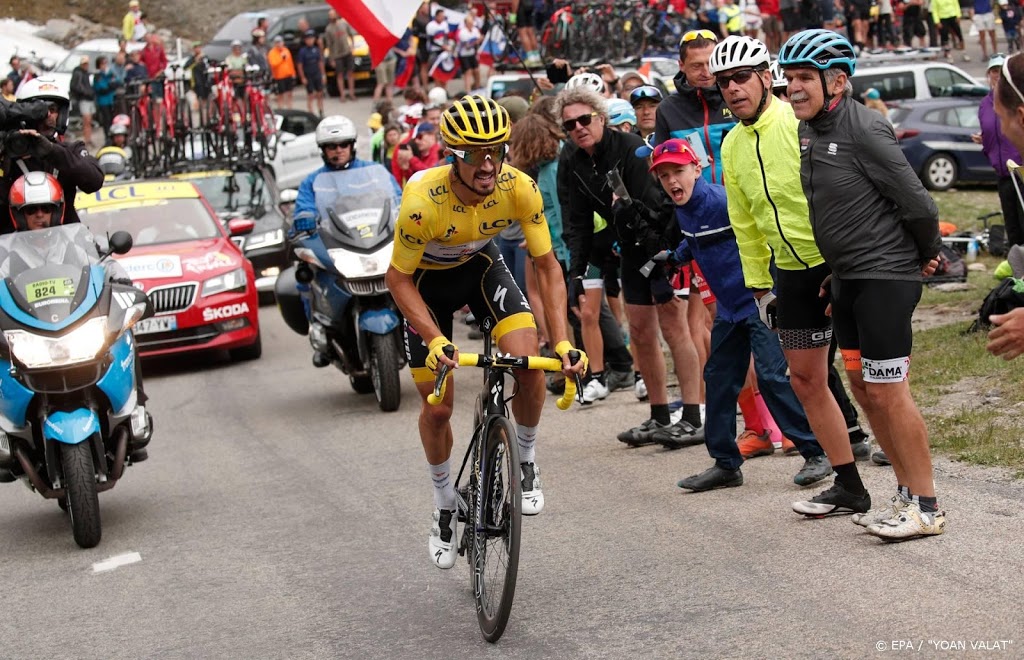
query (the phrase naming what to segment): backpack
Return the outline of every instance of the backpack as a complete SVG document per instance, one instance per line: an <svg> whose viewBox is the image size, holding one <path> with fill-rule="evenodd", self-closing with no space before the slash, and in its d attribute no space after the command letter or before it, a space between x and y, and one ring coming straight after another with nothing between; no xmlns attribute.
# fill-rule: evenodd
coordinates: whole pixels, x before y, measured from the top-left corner
<svg viewBox="0 0 1024 660"><path fill-rule="evenodd" d="M1018 307L1024 307L1024 281L1009 276L988 293L978 311L978 317L966 332L967 333L990 329L991 325L990 316L994 314L1004 314Z"/></svg>
<svg viewBox="0 0 1024 660"><path fill-rule="evenodd" d="M934 284L950 282L965 282L967 279L967 267L958 251L943 244L937 257L939 263L934 273L923 280L925 284Z"/></svg>
<svg viewBox="0 0 1024 660"><path fill-rule="evenodd" d="M999 257L1006 256L1008 249L1005 226L1001 224L993 224L988 229L988 234L987 249L990 255Z"/></svg>

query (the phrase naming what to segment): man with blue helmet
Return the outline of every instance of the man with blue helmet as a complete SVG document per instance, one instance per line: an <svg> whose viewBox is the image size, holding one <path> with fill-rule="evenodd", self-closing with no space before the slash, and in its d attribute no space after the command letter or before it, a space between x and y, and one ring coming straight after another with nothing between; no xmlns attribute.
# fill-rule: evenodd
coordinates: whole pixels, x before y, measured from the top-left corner
<svg viewBox="0 0 1024 660"><path fill-rule="evenodd" d="M850 97L857 58L848 40L828 30L808 30L795 35L781 48L779 60L789 83L789 97L799 124L801 178L816 242L833 274L821 284L821 296L830 295L832 320L851 386L897 476L897 493L882 507L865 512L871 501L852 462L833 461L837 476L836 485L806 502L794 502L793 510L812 517L853 510L853 521L884 540L901 540L943 533L945 524L944 513L938 510L925 423L913 400L907 380L912 342L911 316L921 296L922 276L934 272L941 243L936 206L903 156L891 124Z"/></svg>
<svg viewBox="0 0 1024 660"><path fill-rule="evenodd" d="M614 98L608 101L607 109L609 117L608 125L623 132L629 133L633 133L637 123L637 117L632 105L628 101L618 98Z"/></svg>

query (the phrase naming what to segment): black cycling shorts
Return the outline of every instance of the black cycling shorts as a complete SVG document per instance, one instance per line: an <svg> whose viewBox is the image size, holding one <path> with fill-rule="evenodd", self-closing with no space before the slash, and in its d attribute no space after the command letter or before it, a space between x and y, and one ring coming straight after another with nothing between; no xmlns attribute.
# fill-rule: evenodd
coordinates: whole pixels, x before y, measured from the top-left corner
<svg viewBox="0 0 1024 660"><path fill-rule="evenodd" d="M492 319L494 328L492 333L496 341L509 332L523 328L537 328L527 297L519 289L493 241L469 260L453 268L434 270L419 269L414 272L413 280L434 321L445 337L452 339L454 313L467 304L482 327L486 318ZM435 376L425 365L428 352L427 344L406 320L405 327L405 347L409 366L415 382L432 382Z"/></svg>
<svg viewBox="0 0 1024 660"><path fill-rule="evenodd" d="M912 315L921 297L922 285L920 281L857 279L840 280L832 278L832 302L833 320L837 340L847 371L861 371L866 382L879 383L903 382L907 377L912 346Z"/></svg>
<svg viewBox="0 0 1024 660"><path fill-rule="evenodd" d="M832 336L832 321L825 313L829 301L827 297L819 297L821 284L831 271L825 263L813 268L804 270L786 270L778 269L776 289L777 301L777 320L782 347L787 350L812 349L830 345Z"/></svg>
<svg viewBox="0 0 1024 660"><path fill-rule="evenodd" d="M672 300L675 294L674 289L667 277L661 264L656 265L648 278L640 273L640 268L646 263L634 264L624 256L621 262L621 291L626 304L648 306L667 303Z"/></svg>

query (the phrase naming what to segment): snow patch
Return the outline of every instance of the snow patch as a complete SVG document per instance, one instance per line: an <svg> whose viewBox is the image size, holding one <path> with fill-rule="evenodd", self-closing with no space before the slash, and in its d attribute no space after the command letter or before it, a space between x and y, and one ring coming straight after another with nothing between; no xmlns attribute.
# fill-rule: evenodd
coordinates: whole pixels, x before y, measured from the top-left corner
<svg viewBox="0 0 1024 660"><path fill-rule="evenodd" d="M8 62L11 56L16 54L28 57L34 50L36 58L49 58L56 64L63 60L69 52L59 45L37 36L42 27L20 20L6 18L0 20L0 65L4 76L9 70Z"/></svg>

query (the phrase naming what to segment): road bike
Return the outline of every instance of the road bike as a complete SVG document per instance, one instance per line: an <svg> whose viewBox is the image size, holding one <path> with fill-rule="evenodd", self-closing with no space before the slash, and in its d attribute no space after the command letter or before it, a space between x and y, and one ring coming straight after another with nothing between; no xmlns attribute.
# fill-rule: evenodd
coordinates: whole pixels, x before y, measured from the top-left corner
<svg viewBox="0 0 1024 660"><path fill-rule="evenodd" d="M244 113L241 124L246 139L242 149L250 156L258 144L261 159L272 160L276 157L277 149L276 122L265 93L266 77L258 65L247 65L243 107Z"/></svg>
<svg viewBox="0 0 1024 660"><path fill-rule="evenodd" d="M485 337L483 354L459 353L458 365L481 367L484 371L484 386L477 399L473 434L455 482L458 502L458 521L463 525L458 554L466 556L471 569L471 585L482 635L489 642L496 643L503 633L511 611L517 578L520 543L522 490L517 432L509 417L508 405L518 392L515 370L526 369L562 372L562 359L531 356L491 355L491 335L495 322L489 316L480 323ZM582 389L578 375L574 381L567 378L565 392L556 404L561 410L567 410ZM428 403L435 405L442 401L449 368L442 365L438 370L433 394L428 395ZM460 487L461 479L471 456L472 465L466 486ZM504 397L506 376L516 383L509 398ZM581 357L577 351L570 351L569 358L574 365ZM450 360L454 354L452 347L446 347L445 352Z"/></svg>

